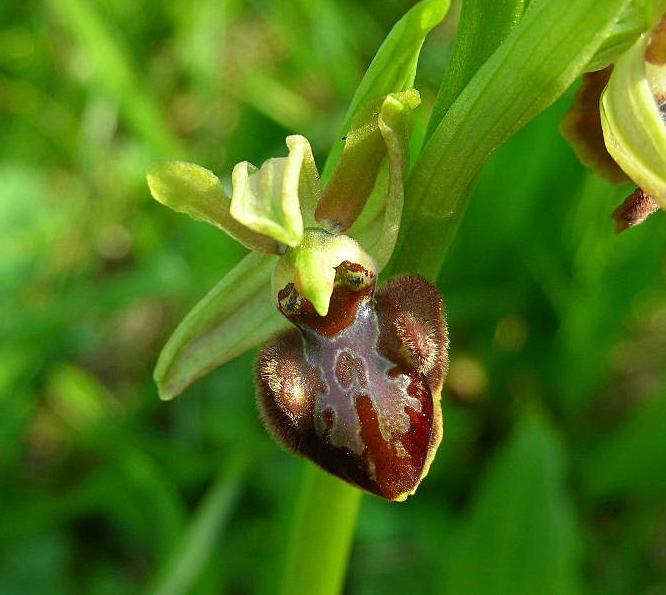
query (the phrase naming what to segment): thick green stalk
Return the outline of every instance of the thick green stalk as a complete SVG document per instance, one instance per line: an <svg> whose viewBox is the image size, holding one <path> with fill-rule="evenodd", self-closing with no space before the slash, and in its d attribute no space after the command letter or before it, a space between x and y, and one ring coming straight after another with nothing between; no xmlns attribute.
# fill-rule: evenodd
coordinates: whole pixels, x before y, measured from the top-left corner
<svg viewBox="0 0 666 595"><path fill-rule="evenodd" d="M338 595L342 590L359 508L362 492L323 471L306 461L299 494L295 507L281 587L279 593L283 595Z"/></svg>

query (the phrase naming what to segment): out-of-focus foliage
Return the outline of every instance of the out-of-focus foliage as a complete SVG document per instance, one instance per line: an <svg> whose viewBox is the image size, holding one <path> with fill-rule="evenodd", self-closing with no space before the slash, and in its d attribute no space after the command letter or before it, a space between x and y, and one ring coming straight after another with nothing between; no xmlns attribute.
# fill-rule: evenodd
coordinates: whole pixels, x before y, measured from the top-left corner
<svg viewBox="0 0 666 595"><path fill-rule="evenodd" d="M11 0L0 5L0 547L0 593L272 593L278 574L301 463L268 440L255 415L250 353L201 380L176 402L160 403L151 375L159 349L181 316L241 258L244 250L218 231L170 212L151 200L143 180L146 167L157 158L194 160L219 173L246 159L256 163L281 152L286 134L306 134L321 167L363 71L387 32L411 2L304 0L203 0L197 3L63 0L40 3ZM609 214L627 193L592 177L580 166L557 130L571 93L501 148L484 170L439 282L448 304L453 363L444 397L446 438L419 495L400 506L365 497L347 585L349 594L418 593L657 593L666 588L666 223L660 213L638 228L615 237ZM422 96L421 119L432 103L452 42L456 11L427 41L416 85Z"/></svg>

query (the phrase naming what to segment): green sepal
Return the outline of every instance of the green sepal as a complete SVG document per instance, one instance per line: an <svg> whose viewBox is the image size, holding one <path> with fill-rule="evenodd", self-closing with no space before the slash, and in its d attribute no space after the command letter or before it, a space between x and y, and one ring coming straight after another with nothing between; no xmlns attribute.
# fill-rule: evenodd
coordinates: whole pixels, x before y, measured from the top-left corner
<svg viewBox="0 0 666 595"><path fill-rule="evenodd" d="M303 136L290 136L287 141L290 154L284 158L273 158L268 160L258 169L247 161L237 164L234 168L232 175L233 190L230 211L232 216L247 227L255 232L269 237L288 246L296 246L301 240L304 228L303 218L301 212L301 192L305 193L303 200L309 210L320 192L319 181L309 142Z"/></svg>
<svg viewBox="0 0 666 595"><path fill-rule="evenodd" d="M288 321L279 315L271 299L270 272L276 261L270 256L250 253L207 294L190 312L176 329L162 350L154 374L161 399L168 400L177 396L196 380L219 366L267 340L270 336L288 327Z"/></svg>
<svg viewBox="0 0 666 595"><path fill-rule="evenodd" d="M146 175L151 194L157 201L180 213L184 213L196 220L203 221L220 228L249 249L264 253L281 254L285 248L276 240L252 231L232 217L230 213L230 200L217 176L209 170L198 165L181 161L160 161L150 167Z"/></svg>
<svg viewBox="0 0 666 595"><path fill-rule="evenodd" d="M601 118L606 146L612 157L633 181L657 202L662 208L666 208L666 127L653 93L652 85L657 86L659 73L664 71L664 66L659 67L650 65L650 76L648 73L645 55L649 37L645 34L617 61L612 75L601 99Z"/></svg>

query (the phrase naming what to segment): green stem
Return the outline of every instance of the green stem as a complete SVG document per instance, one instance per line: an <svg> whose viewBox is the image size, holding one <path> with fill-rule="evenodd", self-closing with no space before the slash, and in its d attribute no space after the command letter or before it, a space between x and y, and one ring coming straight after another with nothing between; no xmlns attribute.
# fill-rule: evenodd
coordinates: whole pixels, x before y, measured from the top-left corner
<svg viewBox="0 0 666 595"><path fill-rule="evenodd" d="M310 463L306 462L292 522L280 595L336 595L340 593L343 585L357 517L362 495L361 491L324 472Z"/></svg>

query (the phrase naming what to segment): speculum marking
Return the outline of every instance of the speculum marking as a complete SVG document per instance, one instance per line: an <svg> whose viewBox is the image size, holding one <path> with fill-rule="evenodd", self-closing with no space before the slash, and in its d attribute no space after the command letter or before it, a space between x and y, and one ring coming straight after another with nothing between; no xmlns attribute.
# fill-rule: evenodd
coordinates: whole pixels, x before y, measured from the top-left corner
<svg viewBox="0 0 666 595"><path fill-rule="evenodd" d="M379 325L377 316L369 299L360 303L354 321L338 334L328 337L303 329L305 340L304 352L308 363L319 370L329 390L317 396L314 411L315 428L319 436L323 437L326 429L323 420L325 408L331 408L335 414L335 421L328 434L329 443L334 446L347 448L358 455L362 454L367 445L363 442L356 401L362 395L370 399L376 412L380 432L384 441L390 443L395 432L403 434L409 431L411 420L405 409L409 407L417 411L422 410L419 400L409 395L407 391L412 379L406 374L393 372L396 365L378 352Z"/></svg>

